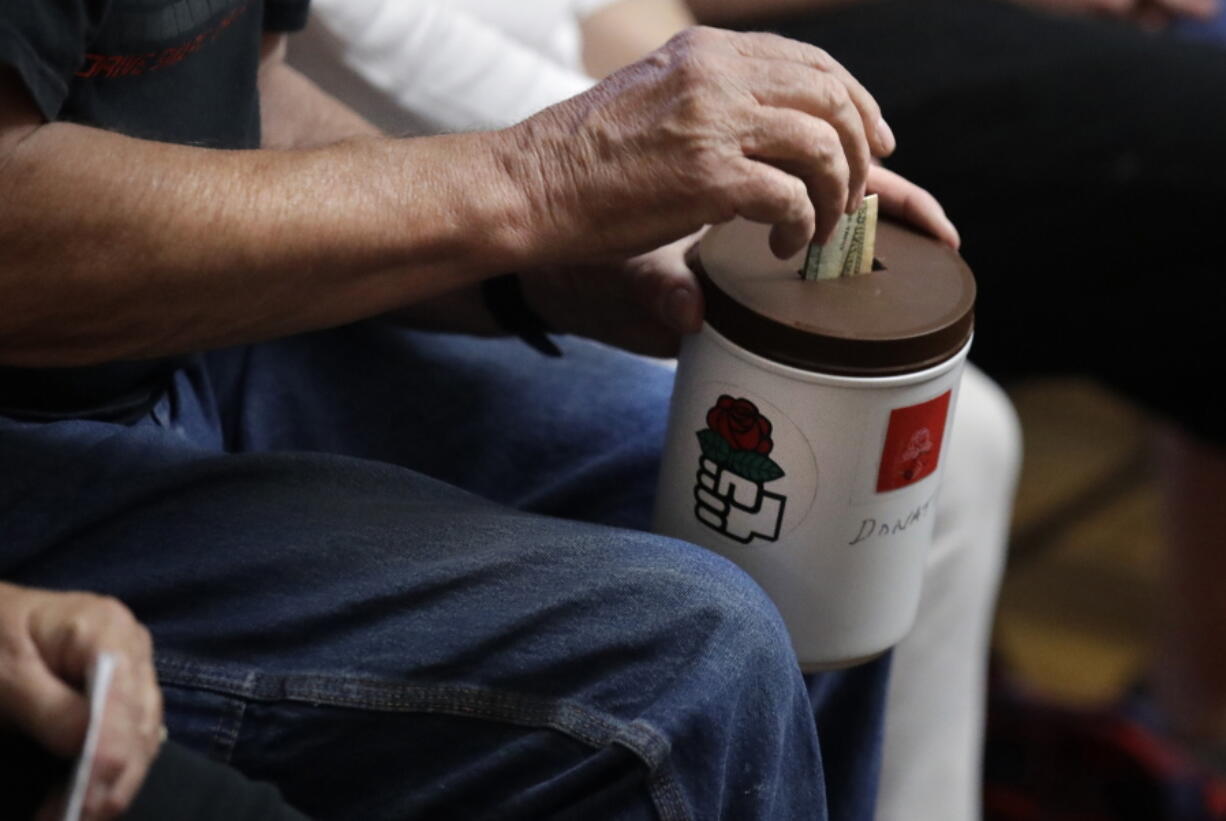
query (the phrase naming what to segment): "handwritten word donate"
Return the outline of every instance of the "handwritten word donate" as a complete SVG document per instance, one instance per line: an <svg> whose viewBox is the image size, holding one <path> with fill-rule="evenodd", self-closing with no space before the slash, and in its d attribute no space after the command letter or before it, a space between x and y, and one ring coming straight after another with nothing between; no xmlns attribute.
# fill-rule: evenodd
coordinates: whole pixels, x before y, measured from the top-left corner
<svg viewBox="0 0 1226 821"><path fill-rule="evenodd" d="M847 544L856 545L873 539L890 537L905 531L927 517L931 511L935 500L934 496L910 510L905 515L889 520L880 520L871 517L863 519L858 534Z"/></svg>

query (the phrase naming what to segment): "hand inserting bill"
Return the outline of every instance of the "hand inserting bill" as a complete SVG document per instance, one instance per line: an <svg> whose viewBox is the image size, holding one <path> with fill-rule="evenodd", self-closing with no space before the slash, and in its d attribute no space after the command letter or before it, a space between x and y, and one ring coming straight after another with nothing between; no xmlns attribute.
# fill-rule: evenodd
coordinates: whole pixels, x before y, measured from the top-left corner
<svg viewBox="0 0 1226 821"><path fill-rule="evenodd" d="M869 194L854 214L845 214L838 222L831 240L824 244L813 243L809 247L801 272L802 277L807 280L828 280L864 274L872 270L878 215L878 194Z"/></svg>

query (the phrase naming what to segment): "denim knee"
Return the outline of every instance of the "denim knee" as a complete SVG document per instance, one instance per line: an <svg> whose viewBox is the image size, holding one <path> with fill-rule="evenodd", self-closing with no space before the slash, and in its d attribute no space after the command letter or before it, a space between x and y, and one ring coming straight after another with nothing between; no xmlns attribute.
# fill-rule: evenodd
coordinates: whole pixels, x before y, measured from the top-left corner
<svg viewBox="0 0 1226 821"><path fill-rule="evenodd" d="M689 664L719 666L726 677L730 667L763 674L790 672L797 665L788 634L776 607L759 585L734 563L708 550L682 541L645 534L634 534L632 540L647 539L653 556L650 565L632 575L640 596L654 603L653 608L668 625L668 633L672 641L683 649Z"/></svg>
<svg viewBox="0 0 1226 821"><path fill-rule="evenodd" d="M719 705L715 712L726 713L742 706L779 697L792 698L792 689L804 687L788 634L777 609L757 583L733 563L701 547L664 537L626 532L633 551L614 573L626 587L630 631L639 654L654 656L653 680L681 691L696 704Z"/></svg>
<svg viewBox="0 0 1226 821"><path fill-rule="evenodd" d="M819 818L825 811L824 781L813 710L790 640L778 612L761 588L734 564L693 545L658 538L655 571L642 581L670 621L661 655L669 661L657 668L658 691L642 718L669 740L669 761L693 818Z"/></svg>

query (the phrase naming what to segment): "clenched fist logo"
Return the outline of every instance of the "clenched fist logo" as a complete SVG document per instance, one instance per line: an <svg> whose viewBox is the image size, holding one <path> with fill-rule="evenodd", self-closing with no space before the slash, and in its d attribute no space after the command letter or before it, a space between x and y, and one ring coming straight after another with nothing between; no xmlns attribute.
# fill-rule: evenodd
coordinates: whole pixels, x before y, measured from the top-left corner
<svg viewBox="0 0 1226 821"><path fill-rule="evenodd" d="M769 455L773 448L772 425L749 400L722 394L707 415L707 428L697 432L702 452L694 493L696 501L695 516L706 526L734 540L747 544L754 540L777 541L787 497L765 490L765 484L785 476L784 471Z"/></svg>

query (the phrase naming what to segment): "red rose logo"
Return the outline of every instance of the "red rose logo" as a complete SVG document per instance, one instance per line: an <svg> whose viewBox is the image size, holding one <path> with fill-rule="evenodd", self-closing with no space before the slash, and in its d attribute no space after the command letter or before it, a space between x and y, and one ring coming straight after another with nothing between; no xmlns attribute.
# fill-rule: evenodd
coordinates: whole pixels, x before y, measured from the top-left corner
<svg viewBox="0 0 1226 821"><path fill-rule="evenodd" d="M744 398L735 399L728 395L720 395L716 405L709 410L706 421L710 429L716 432L735 450L753 452L765 455L770 453L773 447L773 442L770 436L772 429L771 423L761 415L755 404Z"/></svg>
<svg viewBox="0 0 1226 821"><path fill-rule="evenodd" d="M700 523L737 542L748 544L756 538L772 543L779 538L786 498L783 494L767 491L764 486L785 476L785 470L768 455L773 450L772 425L752 401L721 394L706 415L707 428L695 432L701 452L696 484L694 491L696 502L694 513Z"/></svg>

